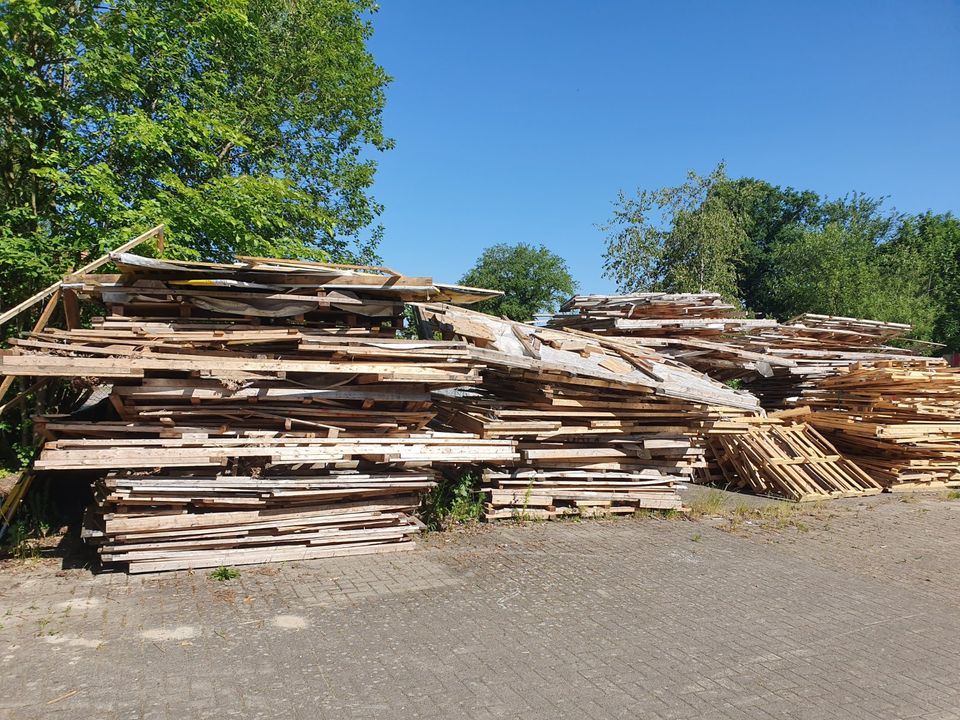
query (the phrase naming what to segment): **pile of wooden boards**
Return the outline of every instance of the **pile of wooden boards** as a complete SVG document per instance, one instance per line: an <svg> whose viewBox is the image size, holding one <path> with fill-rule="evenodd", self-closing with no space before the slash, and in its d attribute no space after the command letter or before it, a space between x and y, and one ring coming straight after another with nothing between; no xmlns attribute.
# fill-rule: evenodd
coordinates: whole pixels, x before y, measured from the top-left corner
<svg viewBox="0 0 960 720"><path fill-rule="evenodd" d="M776 320L744 318L735 305L723 301L718 293L665 293L651 292L619 296L591 295L573 297L562 306L562 312L548 319L548 327L576 329L609 337L616 337L670 357L719 381L772 376L776 367L782 371L797 365L792 359L773 356L744 346L737 341L749 334L775 329L778 325Z"/></svg>
<svg viewBox="0 0 960 720"><path fill-rule="evenodd" d="M548 321L548 327L581 330L603 335L648 338L716 339L732 333L776 325L776 320L740 318L735 306L724 302L718 293L671 293L650 292L630 295L576 295L561 306L561 311Z"/></svg>
<svg viewBox="0 0 960 720"><path fill-rule="evenodd" d="M874 492L881 486L904 489L944 486L960 478L951 422L958 411L951 387L954 375L940 358L916 357L912 350L890 345L912 330L907 324L813 314L800 315L785 323L737 318L736 308L712 293L684 294L645 293L626 296L575 296L563 306L564 313L550 318L549 327L578 329L632 346L636 352L658 352L721 381L739 380L767 411L809 404L817 412L802 422L763 421L715 423L707 436L715 457L708 457L707 469L698 471L698 479L717 479L720 472L736 485L797 500ZM857 462L867 473L841 458L828 440Z"/></svg>
<svg viewBox="0 0 960 720"><path fill-rule="evenodd" d="M714 459L727 482L735 488L748 488L757 494L772 495L798 502L820 500L835 497L849 497L878 494L883 487L854 463L840 455L830 443L808 423L811 413L807 407L766 416L714 422L707 431L708 440Z"/></svg>
<svg viewBox="0 0 960 720"><path fill-rule="evenodd" d="M894 491L933 490L960 486L960 368L933 366L923 362L890 361L867 366L853 365L832 376L819 380L814 388L806 390L799 401L815 410L808 420L842 451L888 489Z"/></svg>
<svg viewBox="0 0 960 720"><path fill-rule="evenodd" d="M90 473L96 477L96 504L88 514L85 537L99 544L103 561L127 563L131 572L309 558L407 548L419 525L412 515L421 493L434 485L434 466L489 461L511 462L517 457L513 441L428 429L435 412L430 392L479 383L482 366L465 343L396 339L405 301L442 299L467 302L496 296L496 292L434 284L430 278L406 277L384 268L347 267L277 259L241 258L234 264L175 262L122 254L112 258L120 274L71 276L62 283L67 329L48 328L11 341L11 348L0 355L0 375L66 378L89 389L89 400L79 413L38 417L34 427L46 442L34 466L37 472ZM108 311L81 328L79 299L96 301Z"/></svg>
<svg viewBox="0 0 960 720"><path fill-rule="evenodd" d="M748 394L739 393L657 353L618 340L569 331L540 328L444 305L417 305L417 312L425 333L471 344L470 356L483 364L483 381L473 392L434 393L440 409L438 420L448 428L472 433L485 438L510 438L518 443L519 459L515 462L487 461L482 484L489 498L487 518L546 517L574 513L628 513L640 508L677 509L682 505L674 483L690 477L694 469L703 464L704 449L697 441L700 426L720 417L739 417L758 413L757 400Z"/></svg>
<svg viewBox="0 0 960 720"><path fill-rule="evenodd" d="M915 357L912 350L888 345L889 341L899 339L912 330L911 325L852 318L805 314L775 327L762 329L731 339L730 344L744 351L764 357L770 371L765 373L748 373L741 375L747 388L759 396L765 408L782 408L820 380L834 375L850 365L890 361L911 361L937 365L945 364L942 359Z"/></svg>
<svg viewBox="0 0 960 720"><path fill-rule="evenodd" d="M827 377L850 364L915 358L911 350L890 346L887 342L901 338L912 329L906 324L812 314L801 315L785 323L769 319L744 318L733 304L724 303L717 293L678 294L643 293L623 296L575 296L562 306L563 312L548 320L549 327L574 328L602 335L631 339L638 344L657 351L721 381L741 380L759 399L765 409L780 409L820 378ZM943 364L941 359L930 359L932 364Z"/></svg>

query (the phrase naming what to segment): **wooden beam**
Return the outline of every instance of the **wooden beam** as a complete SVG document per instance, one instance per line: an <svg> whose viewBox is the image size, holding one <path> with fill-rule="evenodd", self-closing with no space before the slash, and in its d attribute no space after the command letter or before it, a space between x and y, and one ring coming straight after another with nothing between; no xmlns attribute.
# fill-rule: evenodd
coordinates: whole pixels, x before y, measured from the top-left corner
<svg viewBox="0 0 960 720"><path fill-rule="evenodd" d="M39 292L12 308L0 314L0 325L4 324L21 313L35 305L60 289L63 281L59 281ZM164 225L159 225L115 249L111 253L125 252L153 237L158 235L162 237L164 229ZM111 254L106 254L71 274L77 275L88 273L111 262Z"/></svg>
<svg viewBox="0 0 960 720"><path fill-rule="evenodd" d="M40 315L33 329L34 334L44 329L56 308L60 295L59 288L57 288ZM0 400L6 395L14 381L14 376L6 376L0 384ZM0 407L0 415L17 400L38 386L36 383L31 389L26 390L15 398L14 400Z"/></svg>

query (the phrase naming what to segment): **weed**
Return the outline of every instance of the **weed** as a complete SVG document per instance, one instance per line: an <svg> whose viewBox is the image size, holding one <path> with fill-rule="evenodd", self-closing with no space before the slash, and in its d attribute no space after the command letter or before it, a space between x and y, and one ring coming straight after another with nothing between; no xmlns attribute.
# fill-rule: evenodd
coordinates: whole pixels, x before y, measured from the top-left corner
<svg viewBox="0 0 960 720"><path fill-rule="evenodd" d="M686 513L673 508L665 510L643 508L639 508L633 513L633 517L637 519L646 518L655 519L674 520L686 517Z"/></svg>
<svg viewBox="0 0 960 720"><path fill-rule="evenodd" d="M727 499L725 493L717 490L709 490L705 493L691 502L691 517L701 517L707 515L715 515L722 514L722 511L726 509Z"/></svg>
<svg viewBox="0 0 960 720"><path fill-rule="evenodd" d="M240 573L236 568L225 566L219 566L209 574L210 578L221 582L235 579L239 577Z"/></svg>
<svg viewBox="0 0 960 720"><path fill-rule="evenodd" d="M473 472L464 472L458 475L445 477L425 496L421 505L421 517L430 530L440 530L451 524L472 522L480 519L483 514L483 494L475 488L477 477Z"/></svg>
<svg viewBox="0 0 960 720"><path fill-rule="evenodd" d="M693 542L700 542L702 539L702 535L699 533L697 533L692 536L691 536L690 540Z"/></svg>
<svg viewBox="0 0 960 720"><path fill-rule="evenodd" d="M949 490L946 494L946 500L960 500L960 490Z"/></svg>
<svg viewBox="0 0 960 720"><path fill-rule="evenodd" d="M40 542L49 536L52 528L52 513L48 484L34 483L20 504L13 521L7 529L5 545L12 556L19 559L25 559L39 556Z"/></svg>

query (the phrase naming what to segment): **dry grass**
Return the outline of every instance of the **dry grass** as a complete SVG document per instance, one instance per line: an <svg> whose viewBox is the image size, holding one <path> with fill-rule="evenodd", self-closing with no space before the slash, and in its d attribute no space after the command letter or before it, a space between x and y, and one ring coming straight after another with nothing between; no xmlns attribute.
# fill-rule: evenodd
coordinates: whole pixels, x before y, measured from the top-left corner
<svg viewBox="0 0 960 720"><path fill-rule="evenodd" d="M751 528L770 530L780 530L792 527L803 532L809 529L809 523L814 520L825 520L831 515L825 503L793 503L785 501L781 502L759 503L747 501L717 490L710 490L691 502L689 517L694 520L705 519L720 520L719 529L735 531Z"/></svg>
<svg viewBox="0 0 960 720"><path fill-rule="evenodd" d="M692 520L707 516L724 516L729 509L728 495L718 490L709 490L705 493L691 502L689 516Z"/></svg>

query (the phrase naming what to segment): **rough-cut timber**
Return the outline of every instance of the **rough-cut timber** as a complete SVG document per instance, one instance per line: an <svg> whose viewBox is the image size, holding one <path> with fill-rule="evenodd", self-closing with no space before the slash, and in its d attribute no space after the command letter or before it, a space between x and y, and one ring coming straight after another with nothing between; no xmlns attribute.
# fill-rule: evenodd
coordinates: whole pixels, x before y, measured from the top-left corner
<svg viewBox="0 0 960 720"><path fill-rule="evenodd" d="M397 339L405 301L438 299L468 302L493 297L497 292L434 283L430 278L404 276L384 268L346 267L277 259L241 258L234 264L177 262L120 254L112 258L120 274L68 276L60 288L105 310L83 327L67 313L67 329L45 328L15 339L0 356L0 375L68 378L87 389L88 400L80 412L36 418L35 428L45 443L34 465L35 472L90 473L95 477L95 502L86 515L84 538L99 546L102 560L139 572L310 558L407 548L420 525L413 515L422 493L435 485L435 466L517 459L514 441L428 429L435 412L430 391L479 383L482 366L465 343Z"/></svg>
<svg viewBox="0 0 960 720"><path fill-rule="evenodd" d="M518 443L519 460L513 462L487 461L482 480L489 501L487 517L552 517L559 514L632 512L639 508L677 509L682 506L674 484L690 477L694 469L704 464L704 449L698 439L699 429L717 418L753 415L759 411L756 398L733 390L655 352L613 339L571 331L539 328L448 306L418 305L418 313L427 333L441 333L445 338L466 340L472 347L470 355L483 364L483 384L471 392L437 392L438 420L449 428L473 433L486 438L511 438Z"/></svg>
<svg viewBox="0 0 960 720"><path fill-rule="evenodd" d="M960 486L960 368L934 366L921 362L886 362L867 366L854 365L833 376L819 380L814 388L806 391L799 401L815 410L808 420L849 457L890 490L934 490Z"/></svg>
<svg viewBox="0 0 960 720"><path fill-rule="evenodd" d="M678 294L642 293L622 296L576 296L563 305L562 312L549 319L548 326L578 329L605 336L613 336L659 352L722 381L741 380L750 391L757 395L765 409L780 409L819 379L834 374L850 364L889 360L907 360L915 358L911 350L888 345L888 341L900 339L913 328L906 324L812 314L802 315L782 324L770 319L744 318L733 304L724 303L717 293ZM941 359L929 359L930 364L943 364Z"/></svg>

